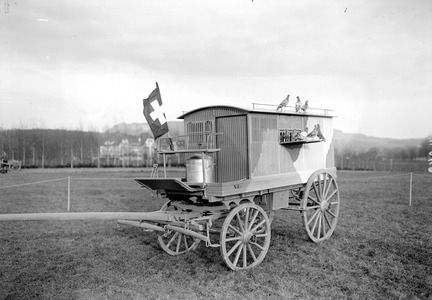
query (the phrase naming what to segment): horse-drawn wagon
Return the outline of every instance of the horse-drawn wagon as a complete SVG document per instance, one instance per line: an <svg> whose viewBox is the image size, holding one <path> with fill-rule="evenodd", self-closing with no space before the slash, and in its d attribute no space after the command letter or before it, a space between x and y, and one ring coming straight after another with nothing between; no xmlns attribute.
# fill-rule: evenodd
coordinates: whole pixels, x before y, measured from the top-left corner
<svg viewBox="0 0 432 300"><path fill-rule="evenodd" d="M172 255L178 255L195 249L202 240L207 246L220 247L222 257L227 266L233 270L251 268L262 262L269 249L271 234L271 225L276 209L300 211L308 237L315 242L320 242L330 237L335 229L338 218L340 203L334 160L332 140L332 118L325 109L316 114L277 111L266 109L247 109L229 106L211 106L197 109L184 114L179 118L184 120L185 136L163 138L159 140L158 153L163 156L164 177L160 178L135 178L139 184L157 193L158 197L166 199L166 204L157 212L151 213L139 220L118 220L119 224L131 225L158 232L158 242L164 251ZM182 178L170 178L166 176L166 162L169 155L184 155L186 160L186 175Z"/></svg>

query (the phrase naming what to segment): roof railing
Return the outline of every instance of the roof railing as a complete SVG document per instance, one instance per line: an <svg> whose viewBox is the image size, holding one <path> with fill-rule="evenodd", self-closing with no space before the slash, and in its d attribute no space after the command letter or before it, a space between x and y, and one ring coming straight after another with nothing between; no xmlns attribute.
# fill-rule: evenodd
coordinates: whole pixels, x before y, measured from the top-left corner
<svg viewBox="0 0 432 300"><path fill-rule="evenodd" d="M278 105L271 104L257 103L253 103L252 102L253 110L276 111ZM334 111L330 109L321 108L309 107L306 113L314 113L323 115L327 116L329 115L331 114L329 113ZM287 106L281 108L281 112L292 112L302 114L304 113L302 111L298 112L295 111L295 106ZM265 108L268 107L270 108Z"/></svg>

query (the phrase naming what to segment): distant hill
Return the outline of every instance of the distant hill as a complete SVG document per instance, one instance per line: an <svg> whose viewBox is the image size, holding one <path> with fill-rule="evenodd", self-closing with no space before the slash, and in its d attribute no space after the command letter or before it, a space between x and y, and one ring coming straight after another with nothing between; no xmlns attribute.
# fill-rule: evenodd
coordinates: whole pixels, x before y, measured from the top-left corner
<svg viewBox="0 0 432 300"><path fill-rule="evenodd" d="M403 139L383 138L368 136L363 134L353 133L344 133L340 130L334 129L334 139L336 146L341 147L347 146L361 150L366 150L375 147L382 149L404 148L415 147L419 147L421 143L422 139L419 138L415 139Z"/></svg>

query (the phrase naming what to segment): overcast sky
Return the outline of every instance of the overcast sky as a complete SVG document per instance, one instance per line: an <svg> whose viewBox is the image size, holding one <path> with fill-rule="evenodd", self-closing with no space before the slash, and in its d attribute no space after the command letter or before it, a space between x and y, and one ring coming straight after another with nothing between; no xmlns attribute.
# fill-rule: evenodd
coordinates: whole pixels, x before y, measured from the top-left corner
<svg viewBox="0 0 432 300"><path fill-rule="evenodd" d="M278 105L289 93L292 105L296 96L308 101L311 107L334 109L335 127L345 132L395 138L424 137L432 133L432 0L367 0L349 1L262 0L128 1L2 0L0 8L0 128L31 127L103 130L117 123L145 122L142 112L142 99L147 97L158 81L168 119L175 119L184 111L215 104L250 107L252 102Z"/></svg>

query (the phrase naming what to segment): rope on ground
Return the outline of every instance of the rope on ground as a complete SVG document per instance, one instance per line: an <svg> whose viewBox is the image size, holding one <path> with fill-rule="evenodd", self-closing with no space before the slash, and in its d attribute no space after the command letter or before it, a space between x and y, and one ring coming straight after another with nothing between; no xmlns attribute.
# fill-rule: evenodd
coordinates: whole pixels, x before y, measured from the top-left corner
<svg viewBox="0 0 432 300"><path fill-rule="evenodd" d="M35 182L20 184L15 185L5 186L0 187L0 189L12 188L13 187L18 187L32 185L44 183L54 182L57 181L68 180L68 178L59 178L61 179L47 180L43 181Z"/></svg>

